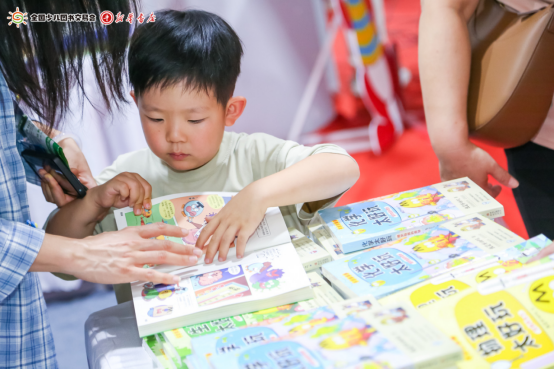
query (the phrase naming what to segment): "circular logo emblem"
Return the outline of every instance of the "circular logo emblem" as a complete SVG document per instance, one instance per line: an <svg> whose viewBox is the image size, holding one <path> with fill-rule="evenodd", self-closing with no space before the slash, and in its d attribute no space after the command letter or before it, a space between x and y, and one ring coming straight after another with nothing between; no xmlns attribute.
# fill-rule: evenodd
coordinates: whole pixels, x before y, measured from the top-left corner
<svg viewBox="0 0 554 370"><path fill-rule="evenodd" d="M20 11L18 7L17 7L15 12L9 12L10 16L6 18L11 21L7 24L10 25L15 24L18 29L21 23L22 24L26 25L27 24L26 19L27 21L27 14L26 12L24 13Z"/></svg>
<svg viewBox="0 0 554 370"><path fill-rule="evenodd" d="M114 16L112 12L110 11L103 11L100 15L100 20L102 24L106 25L110 25L114 20Z"/></svg>

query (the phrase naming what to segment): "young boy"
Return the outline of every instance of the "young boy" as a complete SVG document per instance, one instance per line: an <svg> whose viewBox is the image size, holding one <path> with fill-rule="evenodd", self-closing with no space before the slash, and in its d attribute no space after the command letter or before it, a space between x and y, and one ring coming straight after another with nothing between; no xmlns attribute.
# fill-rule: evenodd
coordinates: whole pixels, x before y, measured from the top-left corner
<svg viewBox="0 0 554 370"><path fill-rule="evenodd" d="M158 12L156 21L138 27L132 39L129 52L129 73L133 90L131 94L138 107L148 148L122 155L96 178L99 185L89 190L86 197L67 203L48 221L47 232L74 237L85 237L96 233L117 230L111 207L133 206L136 214L140 214L143 207L150 209L150 198L185 192L220 191L239 192L204 228L195 245L206 252L205 263L211 263L217 253L219 261L225 261L229 247L236 237L237 257L243 257L246 242L263 218L268 207L279 206L288 225L302 230L317 210L334 204L343 193L357 181L359 172L356 162L342 149L333 145L306 147L265 134L240 134L225 131L225 127L231 127L245 110L246 98L233 94L240 67L242 52L241 42L230 26L217 15L201 11L169 11Z"/></svg>

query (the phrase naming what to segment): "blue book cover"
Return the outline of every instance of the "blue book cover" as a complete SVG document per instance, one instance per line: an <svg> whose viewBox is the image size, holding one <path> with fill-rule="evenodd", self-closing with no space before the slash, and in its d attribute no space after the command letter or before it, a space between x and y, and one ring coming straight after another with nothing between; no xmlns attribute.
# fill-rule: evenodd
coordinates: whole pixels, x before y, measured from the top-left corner
<svg viewBox="0 0 554 370"><path fill-rule="evenodd" d="M344 253L348 253L377 246L407 236L422 233L444 222L473 213L479 213L488 217L498 217L503 215L503 207L468 178L452 181L398 193L358 203L317 211L323 225L331 234Z"/></svg>
<svg viewBox="0 0 554 370"><path fill-rule="evenodd" d="M468 262L501 252L523 241L520 237L491 220L479 215L472 215L437 226L421 235L405 237L350 257L325 264L322 268L323 275L329 279L335 287L349 297L357 297L369 294L378 299L395 292L449 271Z"/></svg>

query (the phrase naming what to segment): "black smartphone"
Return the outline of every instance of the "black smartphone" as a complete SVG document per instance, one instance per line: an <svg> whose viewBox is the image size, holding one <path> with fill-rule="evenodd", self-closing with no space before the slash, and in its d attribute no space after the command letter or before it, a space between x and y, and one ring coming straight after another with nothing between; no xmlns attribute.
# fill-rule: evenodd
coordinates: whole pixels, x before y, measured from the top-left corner
<svg viewBox="0 0 554 370"><path fill-rule="evenodd" d="M45 167L49 167L57 173L65 178L73 188L76 194L74 194L68 189L64 188L64 192L75 195L79 198L83 198L85 196L88 189L78 179L58 156L44 152L40 152L28 149L25 149L21 154L22 156L32 169L38 174L39 170Z"/></svg>

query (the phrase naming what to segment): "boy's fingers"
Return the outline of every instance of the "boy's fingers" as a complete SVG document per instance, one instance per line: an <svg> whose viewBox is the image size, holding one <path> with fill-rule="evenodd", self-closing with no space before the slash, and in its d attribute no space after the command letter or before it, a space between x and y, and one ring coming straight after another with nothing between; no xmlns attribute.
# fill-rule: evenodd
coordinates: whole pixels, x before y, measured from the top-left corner
<svg viewBox="0 0 554 370"><path fill-rule="evenodd" d="M134 174L136 179L141 185L143 189L143 207L146 209L151 209L152 188L150 184L143 178L139 175L138 174Z"/></svg>
<svg viewBox="0 0 554 370"><path fill-rule="evenodd" d="M125 228L130 232L135 233L142 238L147 239L154 237L160 236L160 235L177 237L180 238L188 235L188 230L161 222L157 222L143 226L134 226Z"/></svg>
<svg viewBox="0 0 554 370"><path fill-rule="evenodd" d="M162 273L153 269L149 269L134 267L131 271L132 280L147 281L147 282L160 283L171 285L172 284L177 284L180 280L181 277L165 273Z"/></svg>
<svg viewBox="0 0 554 370"><path fill-rule="evenodd" d="M216 230L219 223L218 219L216 219L209 222L208 223L201 232L196 242L196 247L202 249L204 249L205 244L215 231Z"/></svg>
<svg viewBox="0 0 554 370"><path fill-rule="evenodd" d="M231 244L234 242L237 231L237 229L235 228L228 228L222 238L220 244L218 251L218 259L221 263L227 259L228 252Z"/></svg>
<svg viewBox="0 0 554 370"><path fill-rule="evenodd" d="M221 240L225 232L224 228L220 226L213 235L212 238L209 243L208 247L206 251L205 264L209 264L212 262L215 255L219 249Z"/></svg>
<svg viewBox="0 0 554 370"><path fill-rule="evenodd" d="M246 245L247 240L248 242L249 237L247 233L240 231L236 243L236 254L238 258L242 258L244 256Z"/></svg>

